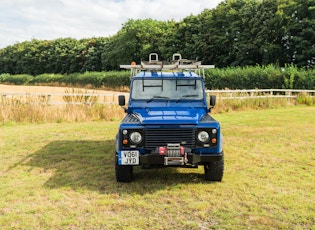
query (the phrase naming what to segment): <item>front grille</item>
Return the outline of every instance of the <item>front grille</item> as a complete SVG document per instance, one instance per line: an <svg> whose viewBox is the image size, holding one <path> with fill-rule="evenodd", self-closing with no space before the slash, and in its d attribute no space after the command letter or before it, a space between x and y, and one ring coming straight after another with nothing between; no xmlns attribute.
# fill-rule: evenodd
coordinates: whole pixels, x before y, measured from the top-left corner
<svg viewBox="0 0 315 230"><path fill-rule="evenodd" d="M153 150L157 147L166 146L171 143L179 143L183 146L185 147L194 148L195 144L195 129L193 128L177 128L173 129L167 128L148 128L150 129L145 129L145 143L146 149Z"/></svg>

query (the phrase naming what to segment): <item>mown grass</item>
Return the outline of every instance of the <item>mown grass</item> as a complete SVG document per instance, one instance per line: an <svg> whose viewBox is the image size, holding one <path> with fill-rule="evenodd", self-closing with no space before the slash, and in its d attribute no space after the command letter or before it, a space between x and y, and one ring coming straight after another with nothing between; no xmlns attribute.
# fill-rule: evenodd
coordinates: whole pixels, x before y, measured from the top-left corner
<svg viewBox="0 0 315 230"><path fill-rule="evenodd" d="M173 168L146 170L136 169L134 183L116 183L114 175L114 138L119 121L103 122L24 124L7 123L0 127L0 202L0 225L2 229L245 229L315 229L315 223L315 107L291 107L288 108L215 114L215 118L221 122L225 140L225 174L222 183L211 183L203 181L203 169L177 169Z"/></svg>

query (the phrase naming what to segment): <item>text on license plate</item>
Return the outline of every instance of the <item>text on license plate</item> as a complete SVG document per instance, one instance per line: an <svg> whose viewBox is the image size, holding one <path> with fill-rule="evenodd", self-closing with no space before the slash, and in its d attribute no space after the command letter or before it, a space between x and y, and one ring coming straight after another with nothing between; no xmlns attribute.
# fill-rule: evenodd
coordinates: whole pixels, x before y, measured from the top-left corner
<svg viewBox="0 0 315 230"><path fill-rule="evenodd" d="M118 164L121 165L139 165L139 151L133 150L129 151L120 151L118 155Z"/></svg>

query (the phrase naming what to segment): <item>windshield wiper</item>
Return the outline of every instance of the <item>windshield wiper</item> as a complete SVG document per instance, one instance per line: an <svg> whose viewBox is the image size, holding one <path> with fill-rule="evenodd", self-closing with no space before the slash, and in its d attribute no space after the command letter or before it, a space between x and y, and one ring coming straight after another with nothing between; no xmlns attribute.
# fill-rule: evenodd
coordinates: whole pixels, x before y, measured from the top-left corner
<svg viewBox="0 0 315 230"><path fill-rule="evenodd" d="M146 102L148 103L154 100L155 99L169 99L169 97L161 96L155 96L153 97Z"/></svg>
<svg viewBox="0 0 315 230"><path fill-rule="evenodd" d="M193 94L189 95L184 95L179 99L175 102L178 102L183 99L188 98L194 97L198 97L200 95Z"/></svg>
<svg viewBox="0 0 315 230"><path fill-rule="evenodd" d="M200 95L193 94L191 95L183 95L181 98L181 99L191 97L198 97Z"/></svg>

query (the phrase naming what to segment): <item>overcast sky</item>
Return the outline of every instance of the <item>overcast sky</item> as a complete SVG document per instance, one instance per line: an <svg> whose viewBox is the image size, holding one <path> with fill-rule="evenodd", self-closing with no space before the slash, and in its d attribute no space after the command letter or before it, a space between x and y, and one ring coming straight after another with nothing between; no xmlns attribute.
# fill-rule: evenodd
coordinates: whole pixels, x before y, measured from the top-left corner
<svg viewBox="0 0 315 230"><path fill-rule="evenodd" d="M78 39L96 37L107 37L115 34L128 19L141 19L150 18L164 21L173 19L179 21L187 16L191 14L196 15L200 13L205 9L215 8L222 0L180 0L178 1L170 0L76 0L0 0L0 48L20 42L33 39L48 40L70 37Z"/></svg>

